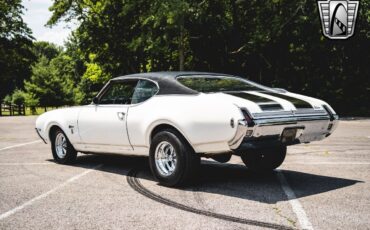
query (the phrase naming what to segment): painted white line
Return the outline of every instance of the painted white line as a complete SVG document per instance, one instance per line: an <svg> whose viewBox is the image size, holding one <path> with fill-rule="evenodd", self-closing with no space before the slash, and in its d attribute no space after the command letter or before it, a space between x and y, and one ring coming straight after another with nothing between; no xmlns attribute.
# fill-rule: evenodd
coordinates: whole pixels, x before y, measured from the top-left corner
<svg viewBox="0 0 370 230"><path fill-rule="evenodd" d="M103 164L101 164L93 168L86 170L83 172L77 175L72 177L63 183L59 185L51 190L40 195L26 202L21 205L14 208L0 215L0 220L2 220L8 217L25 208L31 205L35 202L48 196L58 190L64 187L80 178L97 169L101 167L102 167Z"/></svg>
<svg viewBox="0 0 370 230"><path fill-rule="evenodd" d="M55 165L56 163L49 162L45 162L39 163L35 162L37 163L0 163L0 166L20 166L35 165L51 165L51 164Z"/></svg>
<svg viewBox="0 0 370 230"><path fill-rule="evenodd" d="M286 179L282 171L278 170L277 171L277 176L282 188L288 199L289 203L292 207L293 211L296 215L301 228L302 229L309 230L313 230L313 227L308 218L303 208L303 207L297 198L294 192L291 188Z"/></svg>
<svg viewBox="0 0 370 230"><path fill-rule="evenodd" d="M370 162L337 162L333 161L335 162L286 162L283 164L293 165L291 164L295 164L312 165L370 165Z"/></svg>
<svg viewBox="0 0 370 230"><path fill-rule="evenodd" d="M36 141L28 142L20 144L7 147L3 148L0 149L0 151L1 151L14 148L23 146L33 144L42 142L40 141L42 140L38 140Z"/></svg>

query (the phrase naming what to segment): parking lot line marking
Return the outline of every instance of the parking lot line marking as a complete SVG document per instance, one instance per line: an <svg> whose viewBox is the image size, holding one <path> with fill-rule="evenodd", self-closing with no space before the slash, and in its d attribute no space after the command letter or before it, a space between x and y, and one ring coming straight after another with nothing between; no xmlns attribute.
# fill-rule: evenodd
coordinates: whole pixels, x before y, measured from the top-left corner
<svg viewBox="0 0 370 230"><path fill-rule="evenodd" d="M39 163L41 162L36 162L34 163L0 163L0 166L21 166L26 165L24 166L29 165L48 165L52 164L55 165L55 163L49 162L45 162Z"/></svg>
<svg viewBox="0 0 370 230"><path fill-rule="evenodd" d="M0 151L1 151L14 148L23 146L37 143L41 142L41 140L37 140L37 141L28 142L16 145L10 146L9 147L1 148Z"/></svg>
<svg viewBox="0 0 370 230"><path fill-rule="evenodd" d="M82 177L95 170L101 167L102 167L103 164L102 164L97 165L97 166L87 170L79 174L72 177L66 181L54 188L36 197L35 197L19 206L16 207L0 215L0 220L2 220L8 217L25 208L31 205L35 202L48 196L58 190L77 180Z"/></svg>
<svg viewBox="0 0 370 230"><path fill-rule="evenodd" d="M313 227L308 218L303 208L303 207L297 198L294 192L291 188L286 179L282 171L281 170L277 170L277 176L281 186L288 199L289 202L293 210L293 211L296 215L299 223L302 229L309 230L313 230Z"/></svg>

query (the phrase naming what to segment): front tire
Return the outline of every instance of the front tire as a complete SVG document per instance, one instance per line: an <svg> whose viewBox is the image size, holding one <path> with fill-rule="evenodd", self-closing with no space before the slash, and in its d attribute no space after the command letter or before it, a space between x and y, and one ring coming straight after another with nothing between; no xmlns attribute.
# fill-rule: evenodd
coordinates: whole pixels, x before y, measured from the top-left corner
<svg viewBox="0 0 370 230"><path fill-rule="evenodd" d="M77 151L75 150L65 134L61 129L57 128L56 128L51 135L51 147L54 160L58 163L63 164L71 164L75 162L77 157Z"/></svg>
<svg viewBox="0 0 370 230"><path fill-rule="evenodd" d="M165 130L158 133L153 137L150 149L149 163L153 176L163 185L172 187L177 186L181 186L189 184L192 182L200 167L200 156L195 153L194 151L184 138L179 133L174 130Z"/></svg>
<svg viewBox="0 0 370 230"><path fill-rule="evenodd" d="M280 147L251 150L245 153L241 153L241 158L244 163L247 167L249 169L253 171L262 172L266 172L271 171L279 167L283 162L285 158L287 150L287 146L278 146Z"/></svg>

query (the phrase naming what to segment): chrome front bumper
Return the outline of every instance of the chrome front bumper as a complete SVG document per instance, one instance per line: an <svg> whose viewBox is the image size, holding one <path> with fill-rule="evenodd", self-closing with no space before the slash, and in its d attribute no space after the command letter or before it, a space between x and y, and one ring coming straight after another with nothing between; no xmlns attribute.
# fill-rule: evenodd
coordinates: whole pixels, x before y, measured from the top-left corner
<svg viewBox="0 0 370 230"><path fill-rule="evenodd" d="M305 115L285 117L261 118L253 119L253 124L249 124L244 120L239 120L236 134L229 144L231 150L236 150L243 146L253 148L254 145L281 144L286 145L290 145L302 143L309 143L309 142L321 140L328 136L336 129L338 122L338 116L335 114L328 114L324 115ZM283 131L288 128L296 128L297 130L295 139L292 141L284 143L281 138Z"/></svg>

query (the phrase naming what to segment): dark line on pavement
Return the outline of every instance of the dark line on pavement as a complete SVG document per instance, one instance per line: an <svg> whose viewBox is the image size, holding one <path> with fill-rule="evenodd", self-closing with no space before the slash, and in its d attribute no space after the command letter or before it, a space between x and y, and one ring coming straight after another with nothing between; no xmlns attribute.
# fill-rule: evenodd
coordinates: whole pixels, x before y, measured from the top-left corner
<svg viewBox="0 0 370 230"><path fill-rule="evenodd" d="M148 198L163 204L185 211L205 216L223 220L243 224L256 226L273 229L280 229L289 230L296 229L287 226L254 220L240 218L212 212L194 208L183 204L178 203L162 197L152 192L144 187L136 176L138 172L138 169L131 169L127 175L127 181L131 188L132 188L139 193Z"/></svg>

